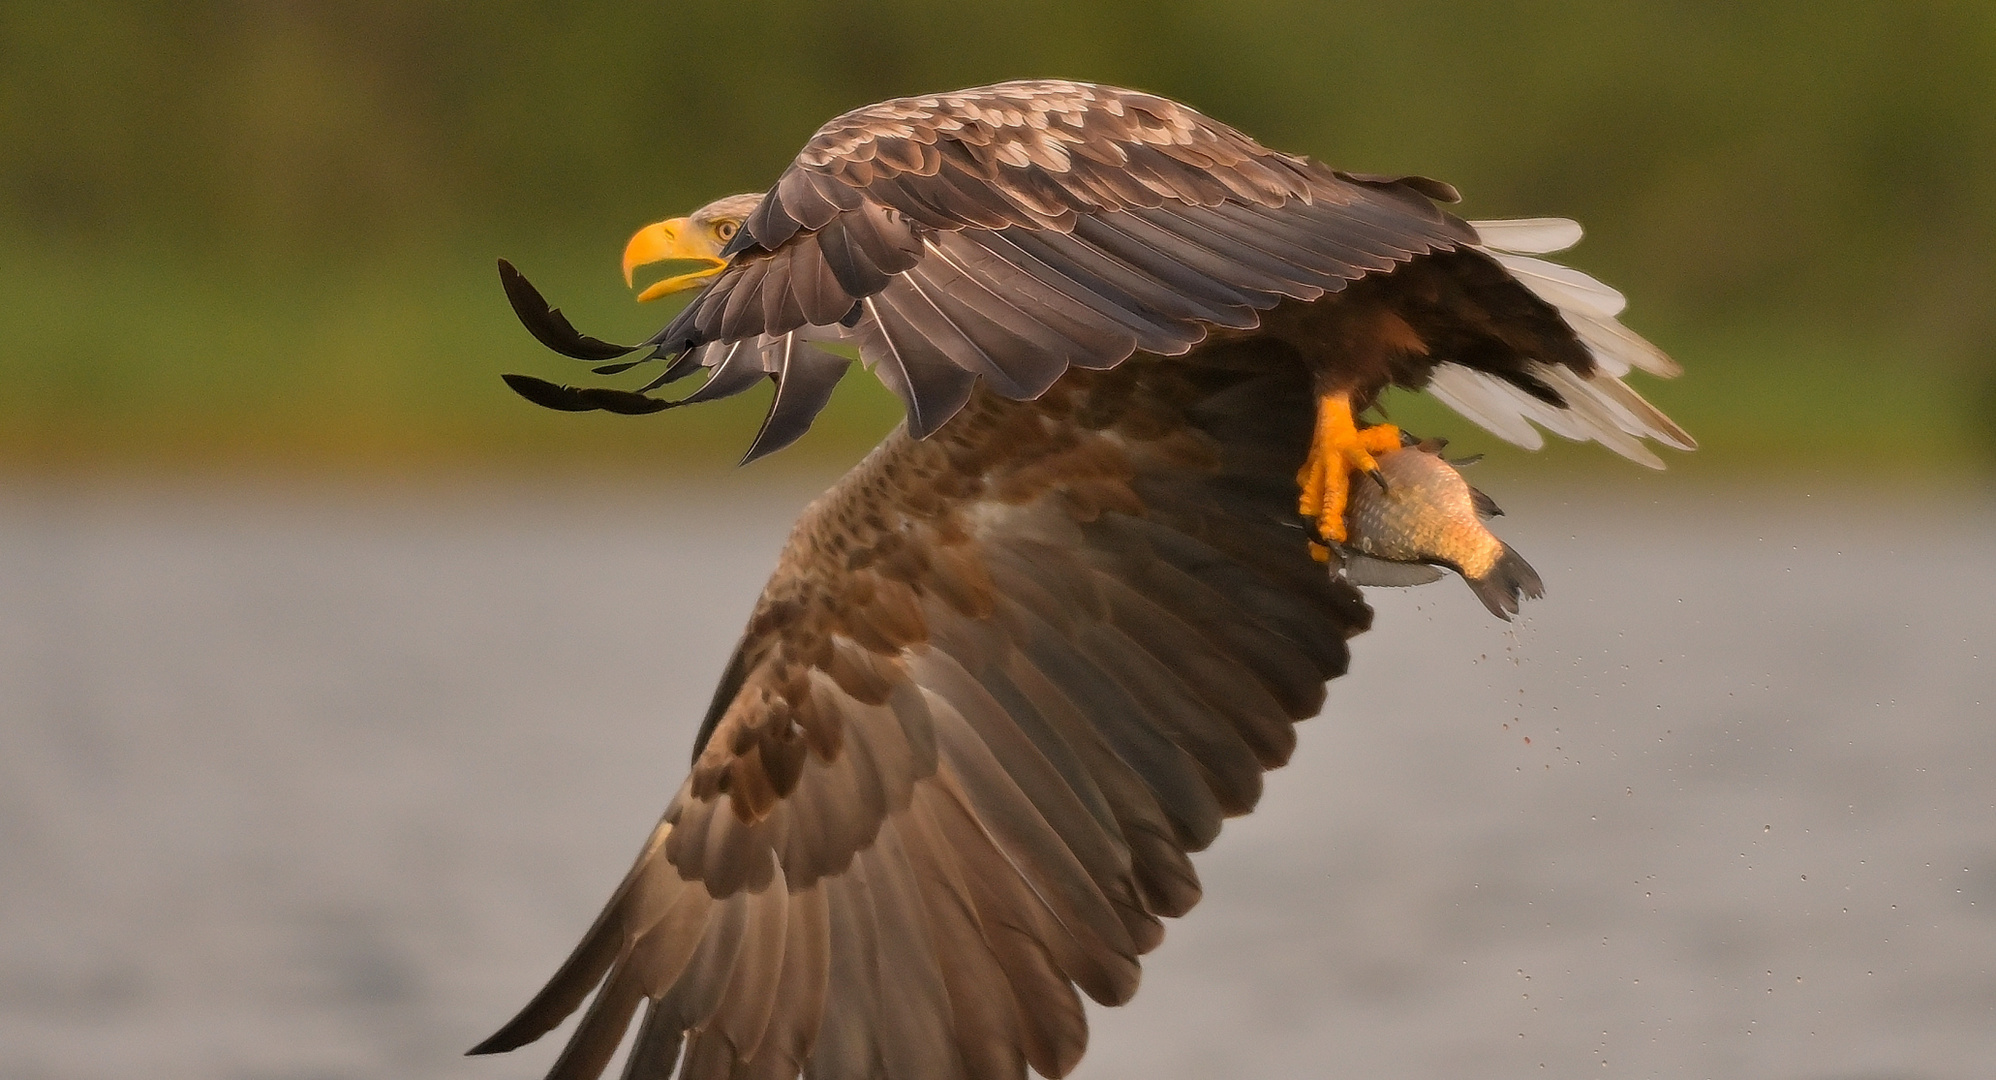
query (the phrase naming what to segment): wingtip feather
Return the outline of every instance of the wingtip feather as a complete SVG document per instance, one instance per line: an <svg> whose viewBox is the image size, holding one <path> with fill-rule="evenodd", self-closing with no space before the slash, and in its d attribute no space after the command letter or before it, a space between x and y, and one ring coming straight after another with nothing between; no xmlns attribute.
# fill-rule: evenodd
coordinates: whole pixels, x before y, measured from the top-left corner
<svg viewBox="0 0 1996 1080"><path fill-rule="evenodd" d="M576 359L597 362L611 360L634 351L636 347L616 344L582 334L506 259L497 259L497 267L503 288L516 316L536 339L555 352Z"/></svg>

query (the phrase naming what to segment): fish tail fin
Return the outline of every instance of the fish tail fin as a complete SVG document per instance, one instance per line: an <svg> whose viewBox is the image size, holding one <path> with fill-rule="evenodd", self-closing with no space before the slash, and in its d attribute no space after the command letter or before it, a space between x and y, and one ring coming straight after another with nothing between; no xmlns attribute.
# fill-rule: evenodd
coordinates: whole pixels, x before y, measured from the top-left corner
<svg viewBox="0 0 1996 1080"><path fill-rule="evenodd" d="M1492 614L1508 621L1519 609L1521 599L1538 599L1544 595L1543 583L1537 572L1508 545L1504 545L1501 555L1488 574L1480 578L1463 578L1474 593Z"/></svg>

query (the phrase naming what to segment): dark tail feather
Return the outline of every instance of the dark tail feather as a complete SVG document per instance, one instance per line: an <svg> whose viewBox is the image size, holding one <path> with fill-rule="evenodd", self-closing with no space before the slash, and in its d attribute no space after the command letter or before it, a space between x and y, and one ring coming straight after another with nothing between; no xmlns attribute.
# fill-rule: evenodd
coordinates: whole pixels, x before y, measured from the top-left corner
<svg viewBox="0 0 1996 1080"><path fill-rule="evenodd" d="M1543 583L1537 572L1507 544L1489 574L1481 578L1463 578L1475 594L1491 613L1507 621L1518 612L1521 599L1538 599L1544 595Z"/></svg>

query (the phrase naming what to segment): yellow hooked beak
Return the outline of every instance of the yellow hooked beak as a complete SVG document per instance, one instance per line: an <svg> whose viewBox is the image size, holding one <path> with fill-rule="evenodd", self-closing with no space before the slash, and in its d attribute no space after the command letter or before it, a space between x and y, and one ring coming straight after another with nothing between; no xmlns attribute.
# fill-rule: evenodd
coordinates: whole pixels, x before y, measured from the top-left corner
<svg viewBox="0 0 1996 1080"><path fill-rule="evenodd" d="M637 297L639 302L649 301L702 284L725 267L728 261L718 256L718 249L710 244L702 231L688 218L682 217L651 224L638 231L628 243L623 256L623 270L627 285L631 285L634 268L665 260L695 261L708 264L699 269L660 280L647 287Z"/></svg>

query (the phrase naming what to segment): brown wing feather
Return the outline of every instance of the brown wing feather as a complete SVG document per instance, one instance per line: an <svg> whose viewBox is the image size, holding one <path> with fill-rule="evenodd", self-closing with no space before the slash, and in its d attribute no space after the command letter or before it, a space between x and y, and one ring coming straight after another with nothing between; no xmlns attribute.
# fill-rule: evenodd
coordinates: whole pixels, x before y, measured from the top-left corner
<svg viewBox="0 0 1996 1080"><path fill-rule="evenodd" d="M1675 365L1611 319L1622 299L1585 275L1510 252L1436 206L1457 197L1452 186L1421 177L1349 173L1269 150L1240 132L1156 96L1090 84L1044 81L1013 83L871 105L826 124L762 199L726 251L731 264L646 346L677 358L651 387L722 361L728 344L771 337L845 337L905 405L912 433L925 438L961 410L978 383L1010 399L1034 399L1072 368L1111 369L1136 352L1181 356L1216 331L1270 334L1288 340L1322 377L1318 389L1343 389L1365 404L1390 385L1427 388L1503 437L1536 447L1536 424L1660 467L1642 438L1689 450L1690 437L1616 379L1632 364L1668 376ZM579 390L509 375L531 400L565 410L655 411L672 403L619 391ZM774 416L750 456L766 452L805 430L815 409L795 406ZM733 371L707 383L701 401L750 386ZM820 404L837 372L821 365L807 395L791 399ZM1518 231L1490 222L1497 241Z"/></svg>
<svg viewBox="0 0 1996 1080"><path fill-rule="evenodd" d="M1160 916L1184 914L1200 893L1187 853L1211 841L1224 816L1252 808L1263 770L1287 758L1293 721L1313 714L1370 611L1308 556L1292 492L1311 429L1308 374L1279 343L1252 340L1066 377L1030 404L979 392L957 419L927 442L896 434L805 513L749 624L689 777L630 877L551 986L480 1051L508 1049L540 1035L597 993L556 1074L583 1079L601 1070L642 1001L651 999L633 1055L632 1078L834 1076L1009 1078L1072 1069L1086 1042L1078 990L1109 1004L1135 991L1138 957L1161 940Z"/></svg>
<svg viewBox="0 0 1996 1080"><path fill-rule="evenodd" d="M969 279L967 290L1028 311L1067 308L1066 318L1121 333L1068 335L1081 349L1049 351L1035 336L982 333L904 294L860 312L859 350L905 400L918 435L932 431L963 405L967 381L933 373L936 363L984 376L1006 397L1033 398L1066 367L1111 368L1138 350L1176 356L1197 344L1211 325L1245 328L1285 297L1309 300L1424 253L1476 243L1476 233L1429 201L1449 189L1432 181L1345 175L1306 159L1278 153L1182 105L1149 94L1081 83L1036 80L885 102L841 116L822 128L759 204L730 250L732 264L650 344L672 350L834 324L938 256L940 239L956 238L952 270ZM898 353L923 355L927 378L901 362ZM883 317L896 325L869 333L865 324Z"/></svg>

